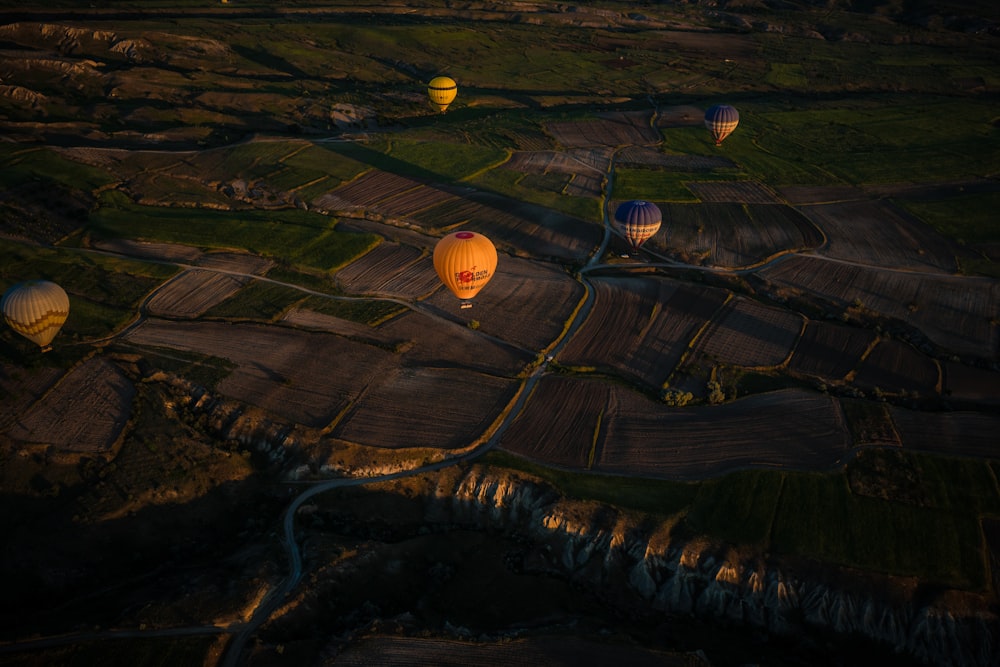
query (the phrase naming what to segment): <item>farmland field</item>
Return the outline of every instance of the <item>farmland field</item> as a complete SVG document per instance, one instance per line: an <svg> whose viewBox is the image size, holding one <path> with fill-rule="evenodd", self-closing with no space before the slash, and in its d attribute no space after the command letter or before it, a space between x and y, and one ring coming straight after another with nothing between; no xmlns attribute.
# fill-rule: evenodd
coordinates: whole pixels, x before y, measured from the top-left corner
<svg viewBox="0 0 1000 667"><path fill-rule="evenodd" d="M919 221L906 218L906 213L883 201L859 201L846 203L805 206L800 209L825 235L827 242L822 249L822 255L886 267L954 273L957 269L955 258L956 249Z"/></svg>
<svg viewBox="0 0 1000 667"><path fill-rule="evenodd" d="M426 257L422 251L410 246L383 243L378 246L337 273L337 282L347 290L354 293L385 294L396 296L406 296L415 298L427 294L438 287L436 278L427 266Z"/></svg>
<svg viewBox="0 0 1000 667"><path fill-rule="evenodd" d="M560 362L576 366L590 366L621 373L655 387L661 386L672 372L695 335L725 303L727 296L723 291L688 286L668 281L645 278L605 278L593 280L595 292L594 305L578 333L569 343L560 357Z"/></svg>
<svg viewBox="0 0 1000 667"><path fill-rule="evenodd" d="M215 305L236 293L246 283L245 279L217 273L195 270L187 270L168 282L147 302L147 308L152 315L172 317L196 317Z"/></svg>
<svg viewBox="0 0 1000 667"><path fill-rule="evenodd" d="M778 285L818 295L842 312L853 305L908 323L919 329L936 344L960 354L968 354L985 358L996 358L1000 343L1000 337L994 317L1000 297L1000 287L995 281L959 276L880 271L873 267L837 262L827 262L805 257L793 257L760 271L759 275Z"/></svg>
<svg viewBox="0 0 1000 667"><path fill-rule="evenodd" d="M825 322L809 321L806 326L789 362L789 368L795 372L817 377L841 380L852 370L875 339L874 333L853 328Z"/></svg>
<svg viewBox="0 0 1000 667"><path fill-rule="evenodd" d="M805 324L802 318L779 309L763 306L752 300L737 298L727 302L720 313L715 316L712 322L700 335L693 349L698 353L722 362L746 367L761 366L777 366L783 364L792 352Z"/></svg>
<svg viewBox="0 0 1000 667"><path fill-rule="evenodd" d="M821 245L822 237L810 223L798 213L779 205L762 205L727 203L713 203L693 204L664 202L660 205L670 225L659 232L653 241L693 263L699 262L722 267L733 268L756 264L787 251L814 249Z"/></svg>
<svg viewBox="0 0 1000 667"><path fill-rule="evenodd" d="M361 395L339 425L330 432L335 437L361 444L392 449L406 447L430 447L444 449L465 447L479 438L514 394L515 385L512 381L458 369L439 369L429 368L416 370L404 367L382 378Z"/></svg>
<svg viewBox="0 0 1000 667"><path fill-rule="evenodd" d="M131 402L134 395L134 389L117 367L100 358L84 364L60 379L59 383L22 415L14 427L9 430L10 437L35 445L50 445L60 450L78 453L101 454L109 451L128 421ZM86 405L82 400L86 396Z"/></svg>

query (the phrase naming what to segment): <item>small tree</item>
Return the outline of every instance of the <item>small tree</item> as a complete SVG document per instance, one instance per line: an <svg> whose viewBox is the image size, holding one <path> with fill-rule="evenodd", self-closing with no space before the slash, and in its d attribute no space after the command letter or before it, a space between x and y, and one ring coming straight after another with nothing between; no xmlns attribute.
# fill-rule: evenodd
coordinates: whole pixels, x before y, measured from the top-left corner
<svg viewBox="0 0 1000 667"><path fill-rule="evenodd" d="M660 397L667 405L675 407L682 407L688 404L693 399L693 395L689 392L685 392L674 388L666 388L661 391Z"/></svg>
<svg viewBox="0 0 1000 667"><path fill-rule="evenodd" d="M726 399L725 394L719 382L712 380L707 383L708 395L708 402L713 405L721 403Z"/></svg>

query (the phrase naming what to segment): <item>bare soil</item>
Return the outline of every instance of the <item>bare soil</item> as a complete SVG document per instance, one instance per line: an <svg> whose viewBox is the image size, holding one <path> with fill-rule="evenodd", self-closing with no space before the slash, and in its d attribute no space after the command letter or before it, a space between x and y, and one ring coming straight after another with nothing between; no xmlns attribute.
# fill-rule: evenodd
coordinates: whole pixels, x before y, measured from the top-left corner
<svg viewBox="0 0 1000 667"><path fill-rule="evenodd" d="M666 249L688 263L730 268L751 266L790 251L815 249L822 244L823 238L814 225L791 207L773 204L735 203L731 201L694 204L659 202L666 223L650 242Z"/></svg>
<svg viewBox="0 0 1000 667"><path fill-rule="evenodd" d="M652 127L652 113L647 111L638 112L609 112L598 115L594 120L578 121L558 121L546 123L546 128L560 146L567 148L576 148L596 146L615 147L629 145L655 145L661 141L660 133Z"/></svg>
<svg viewBox="0 0 1000 667"><path fill-rule="evenodd" d="M997 434L1000 430L1000 416L978 412L937 413L917 411L890 406L889 410L894 424L900 435L904 447L948 456L967 456L990 459L996 456Z"/></svg>
<svg viewBox="0 0 1000 667"><path fill-rule="evenodd" d="M503 438L502 447L536 460L551 461L569 467L627 475L641 472L642 476L675 479L705 479L735 468L760 466L823 469L833 467L848 451L852 443L836 399L794 389L758 395L716 407L672 408L624 387L589 379L550 376L539 383L528 407ZM568 400L590 408L582 421L563 413ZM564 437L552 437L561 426Z"/></svg>
<svg viewBox="0 0 1000 667"><path fill-rule="evenodd" d="M612 370L657 388L664 383L680 360L697 332L709 322L728 297L722 290L689 285L668 280L632 277L626 278L611 277L591 279L595 290L594 304L584 323L559 355L560 364Z"/></svg>
<svg viewBox="0 0 1000 667"><path fill-rule="evenodd" d="M920 353L911 346L899 341L890 340L879 342L870 353L861 361L854 379L856 385L869 390L875 389L892 394L934 396L940 394L941 378L941 369L936 361Z"/></svg>
<svg viewBox="0 0 1000 667"><path fill-rule="evenodd" d="M995 281L973 277L919 274L903 271L888 271L841 262L830 262L808 257L788 257L761 270L758 275L780 288L790 289L820 297L833 307L832 315L844 312L853 306L913 325L925 334L935 343L958 354L966 354L994 360L1000 352L1000 332L994 321L996 312L1000 311L1000 285Z"/></svg>
<svg viewBox="0 0 1000 667"><path fill-rule="evenodd" d="M802 206L798 209L823 231L828 241L821 252L825 256L882 267L953 273L957 271L956 257L957 249L927 225L886 200L862 201Z"/></svg>
<svg viewBox="0 0 1000 667"><path fill-rule="evenodd" d="M368 383L381 376L394 364L393 355L377 347L358 343L335 335L298 331L284 327L249 324L231 324L212 322L177 322L149 320L127 334L127 341L140 345L177 349L228 359L237 368L217 385L219 392L240 401L258 406L286 420L312 427L324 427L354 400Z"/></svg>
<svg viewBox="0 0 1000 667"><path fill-rule="evenodd" d="M210 271L191 269L181 273L160 287L147 302L147 309L149 313L156 316L186 318L194 318L233 295L247 283L248 279Z"/></svg>
<svg viewBox="0 0 1000 667"><path fill-rule="evenodd" d="M103 358L94 358L72 369L53 387L31 404L7 431L10 437L22 443L34 445L50 445L60 452L97 454L109 452L129 420L135 390L132 384L116 366Z"/></svg>
<svg viewBox="0 0 1000 667"><path fill-rule="evenodd" d="M489 426L514 395L518 383L510 379L500 378L458 368L445 369L401 367L388 372L363 392L343 419L333 430L331 436L351 442L388 449L419 447L450 449L466 447L482 437Z"/></svg>
<svg viewBox="0 0 1000 667"><path fill-rule="evenodd" d="M855 367L858 361L875 339L876 335L873 331L826 322L810 320L807 324L789 362L788 368L791 372L832 380L843 380Z"/></svg>
<svg viewBox="0 0 1000 667"><path fill-rule="evenodd" d="M750 299L738 297L727 302L700 336L693 348L696 353L721 362L749 368L775 367L784 363L795 347L805 324L805 319L801 316L783 309L767 306Z"/></svg>
<svg viewBox="0 0 1000 667"><path fill-rule="evenodd" d="M346 291L356 294L375 294L417 299L425 297L440 288L440 281L435 273L427 251L406 245L384 242L336 273L335 279Z"/></svg>

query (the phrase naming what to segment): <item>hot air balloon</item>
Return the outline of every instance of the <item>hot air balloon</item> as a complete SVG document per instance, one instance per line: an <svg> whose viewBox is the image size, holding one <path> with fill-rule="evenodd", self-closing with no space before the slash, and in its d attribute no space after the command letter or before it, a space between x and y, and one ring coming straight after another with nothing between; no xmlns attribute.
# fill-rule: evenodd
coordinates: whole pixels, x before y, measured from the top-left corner
<svg viewBox="0 0 1000 667"><path fill-rule="evenodd" d="M705 124L714 137L716 145L721 145L722 141L731 134L738 124L739 120L739 114L734 107L727 105L714 105L706 111L704 119Z"/></svg>
<svg viewBox="0 0 1000 667"><path fill-rule="evenodd" d="M615 224L632 246L632 251L636 252L642 244L656 233L661 226L662 216L660 209L654 204L643 200L633 200L622 203L615 211L614 220Z"/></svg>
<svg viewBox="0 0 1000 667"><path fill-rule="evenodd" d="M455 296L462 300L460 308L468 308L472 306L471 300L491 279L496 269L498 258L494 245L488 238L478 233L467 231L458 231L444 237L436 244L433 255L433 261L436 272L441 280Z"/></svg>
<svg viewBox="0 0 1000 667"><path fill-rule="evenodd" d="M455 99L457 95L457 84L453 79L445 76L439 76L432 79L428 85L428 93L431 103L437 107L440 112L445 112L448 107Z"/></svg>
<svg viewBox="0 0 1000 667"><path fill-rule="evenodd" d="M19 283L11 287L4 294L0 306L6 323L16 332L40 346L43 352L52 349L49 345L68 317L69 311L69 300L65 291L58 285L49 281L38 280Z"/></svg>

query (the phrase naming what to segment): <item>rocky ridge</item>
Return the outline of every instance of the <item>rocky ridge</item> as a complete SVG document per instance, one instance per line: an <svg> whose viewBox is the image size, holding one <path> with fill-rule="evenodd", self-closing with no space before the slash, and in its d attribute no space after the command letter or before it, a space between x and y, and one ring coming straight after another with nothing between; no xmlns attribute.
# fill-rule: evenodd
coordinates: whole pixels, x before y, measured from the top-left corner
<svg viewBox="0 0 1000 667"><path fill-rule="evenodd" d="M526 560L525 568L544 569L586 585L599 594L624 581L630 593L647 604L649 611L756 629L781 637L806 637L814 633L833 633L842 637L861 636L926 664L980 667L997 664L996 640L1000 635L998 619L981 598L954 592L927 601L888 582L878 587L840 582L834 573L801 575L765 556L747 557L705 540L687 540L671 537L669 527L652 525L600 505L565 500L547 485L515 474L497 473L474 467L453 486L442 476L428 519L459 521L528 534L536 545L532 557Z"/></svg>

